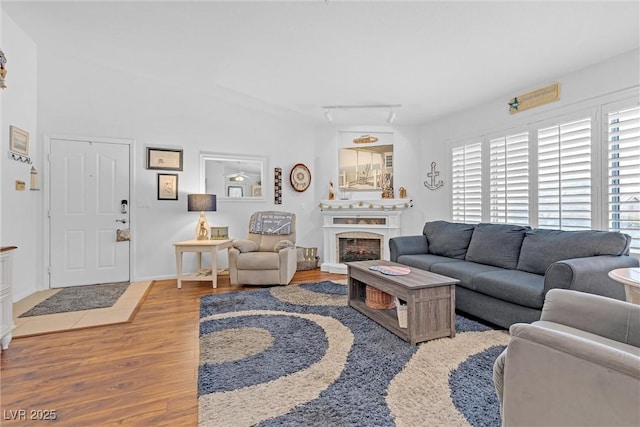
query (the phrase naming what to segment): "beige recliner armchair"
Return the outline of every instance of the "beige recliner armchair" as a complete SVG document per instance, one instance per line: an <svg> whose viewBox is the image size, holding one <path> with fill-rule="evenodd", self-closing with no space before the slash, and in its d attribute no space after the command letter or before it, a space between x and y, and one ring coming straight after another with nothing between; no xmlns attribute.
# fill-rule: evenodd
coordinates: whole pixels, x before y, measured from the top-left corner
<svg viewBox="0 0 640 427"><path fill-rule="evenodd" d="M596 295L561 289L553 289L547 293L540 320L531 324L515 324L510 327L511 338L508 346L494 363L494 383L501 406L503 426L640 426L640 306Z"/></svg>
<svg viewBox="0 0 640 427"><path fill-rule="evenodd" d="M262 211L252 214L249 223L249 231L247 239L234 241L233 248L229 248L229 262L230 284L235 285L288 285L296 272L297 264L297 251L295 247L296 238L295 229L295 214L286 212Z"/></svg>

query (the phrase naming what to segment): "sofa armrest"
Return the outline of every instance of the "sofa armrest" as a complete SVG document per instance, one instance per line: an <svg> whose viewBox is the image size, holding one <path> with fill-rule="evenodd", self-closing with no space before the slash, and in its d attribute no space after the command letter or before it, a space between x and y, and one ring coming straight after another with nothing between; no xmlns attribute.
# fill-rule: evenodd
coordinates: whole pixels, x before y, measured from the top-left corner
<svg viewBox="0 0 640 427"><path fill-rule="evenodd" d="M622 300L625 300L624 285L608 277L608 272L614 269L621 268L638 267L639 260L629 256L613 256L603 255L591 257L569 259L556 262L548 267L545 274L544 289L545 293L549 290L555 288L562 288L580 291Z"/></svg>
<svg viewBox="0 0 640 427"><path fill-rule="evenodd" d="M640 419L637 403L640 396L640 357L587 339L529 324L515 324L509 329L512 336L507 349L504 370L504 380L502 413L504 425L639 425Z"/></svg>
<svg viewBox="0 0 640 427"><path fill-rule="evenodd" d="M547 293L540 320L560 324L584 331L620 342L640 347L640 305L638 305L577 291L553 289Z"/></svg>
<svg viewBox="0 0 640 427"><path fill-rule="evenodd" d="M391 238L389 241L390 255L390 261L396 262L399 256L404 255L427 254L429 248L427 239L425 235L419 235L417 236L403 236Z"/></svg>

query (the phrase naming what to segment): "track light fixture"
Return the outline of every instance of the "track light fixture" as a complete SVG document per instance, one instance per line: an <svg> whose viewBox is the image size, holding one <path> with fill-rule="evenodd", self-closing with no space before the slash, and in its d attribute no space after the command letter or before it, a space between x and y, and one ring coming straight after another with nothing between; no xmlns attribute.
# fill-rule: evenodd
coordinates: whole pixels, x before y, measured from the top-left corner
<svg viewBox="0 0 640 427"><path fill-rule="evenodd" d="M390 108L388 116L386 121L388 122L386 123L392 124L394 121L396 117L396 113L393 108Z"/></svg>
<svg viewBox="0 0 640 427"><path fill-rule="evenodd" d="M330 123L334 120L333 119L331 115L331 110L330 108L326 108L324 113L325 115L325 117L328 123Z"/></svg>
<svg viewBox="0 0 640 427"><path fill-rule="evenodd" d="M378 104L374 105L332 105L322 106L326 120L330 123L334 120L331 114L332 110L342 110L365 109L389 109L389 114L387 118L387 123L392 124L396 117L396 113L395 109L402 107L401 104Z"/></svg>

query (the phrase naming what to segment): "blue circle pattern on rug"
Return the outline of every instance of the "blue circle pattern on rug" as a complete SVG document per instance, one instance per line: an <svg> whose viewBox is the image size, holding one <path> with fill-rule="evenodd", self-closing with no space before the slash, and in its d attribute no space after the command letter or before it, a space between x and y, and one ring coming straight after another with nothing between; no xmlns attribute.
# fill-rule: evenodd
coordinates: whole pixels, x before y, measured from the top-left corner
<svg viewBox="0 0 640 427"><path fill-rule="evenodd" d="M350 329L355 337L345 368L338 380L321 393L319 398L295 408L287 414L264 421L257 425L266 427L271 426L390 426L395 425L385 400L389 384L416 352L418 348L409 344L357 311L348 306L317 306L295 305L278 300L271 296L268 288L264 290L205 296L201 301L201 316L237 311L257 309L279 310L298 313L312 313L334 317ZM304 289L314 292L336 295L347 295L346 286L329 282L300 285ZM486 331L492 328L456 315L456 329L458 333L469 331ZM277 316L265 316L259 326L264 328L270 322L272 333L279 328ZM277 364L267 360L263 366L266 370L277 368ZM201 393L209 393L210 387L202 385L202 377L199 381ZM300 366L309 366L312 355L308 355L309 359ZM201 326L201 335L209 327ZM308 344L317 338L303 340ZM208 382L219 381L210 377ZM233 388L241 387L237 382Z"/></svg>
<svg viewBox="0 0 640 427"><path fill-rule="evenodd" d="M501 346L495 346L470 357L462 363L450 374L449 381L451 393L451 398L455 406L465 417L472 426L499 426L501 422L498 399L494 389L485 385L493 383L493 364L505 347Z"/></svg>
<svg viewBox="0 0 640 427"><path fill-rule="evenodd" d="M260 328L268 330L274 339L273 344L261 352L243 359L219 364L205 364L199 367L199 378L200 376L198 395L235 389L268 382L306 368L319 360L326 352L328 344L324 331L320 326L311 321L297 317L282 315L250 315L202 322L200 336L232 328L244 328L249 327Z"/></svg>

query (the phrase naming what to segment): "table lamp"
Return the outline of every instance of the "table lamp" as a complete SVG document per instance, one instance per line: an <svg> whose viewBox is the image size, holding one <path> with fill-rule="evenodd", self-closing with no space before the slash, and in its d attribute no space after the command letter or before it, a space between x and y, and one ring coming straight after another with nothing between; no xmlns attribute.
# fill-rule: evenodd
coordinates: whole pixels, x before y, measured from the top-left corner
<svg viewBox="0 0 640 427"><path fill-rule="evenodd" d="M196 228L196 240L210 240L210 227L206 219L205 211L216 211L216 195L210 194L188 194L188 211L200 211L200 216Z"/></svg>

